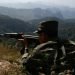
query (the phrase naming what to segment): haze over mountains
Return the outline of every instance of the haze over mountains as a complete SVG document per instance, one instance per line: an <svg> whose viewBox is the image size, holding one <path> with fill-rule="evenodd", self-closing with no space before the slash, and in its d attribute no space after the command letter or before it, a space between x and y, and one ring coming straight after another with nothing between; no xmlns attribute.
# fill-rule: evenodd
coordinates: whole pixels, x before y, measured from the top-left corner
<svg viewBox="0 0 75 75"><path fill-rule="evenodd" d="M23 3L19 2L21 3L0 3L0 6L3 6L12 8L23 9L27 9L40 8L45 9L50 7L50 5L49 4L45 4L41 2L31 2Z"/></svg>
<svg viewBox="0 0 75 75"><path fill-rule="evenodd" d="M53 11L53 9L48 9L50 8L46 9L37 8L31 9L16 9L4 7L0 7L0 14L5 15L7 15L13 18L20 19L26 21L37 19L39 19L47 17L57 17L61 19L63 18L63 16L59 10L55 10L55 7Z"/></svg>
<svg viewBox="0 0 75 75"><path fill-rule="evenodd" d="M72 19L70 18L75 18L75 8L72 8L64 6L50 5L48 3L48 5L40 3L17 3L15 4L11 3L9 4L4 4L6 5L2 4L4 5L0 4L3 6L7 6L5 7L0 7L0 14L5 15L7 15L13 18L21 19L22 20L27 21L36 19L40 19L46 17L56 17L61 19L66 18L67 19L68 18Z"/></svg>

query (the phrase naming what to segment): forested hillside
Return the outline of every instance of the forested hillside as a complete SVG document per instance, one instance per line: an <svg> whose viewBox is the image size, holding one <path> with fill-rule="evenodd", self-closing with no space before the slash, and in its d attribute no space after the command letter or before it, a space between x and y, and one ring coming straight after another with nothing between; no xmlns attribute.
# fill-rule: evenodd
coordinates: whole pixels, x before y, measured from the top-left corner
<svg viewBox="0 0 75 75"><path fill-rule="evenodd" d="M0 15L0 33L11 32L27 32L28 31L27 27L28 28L29 23L25 22L21 20L8 17L9 16Z"/></svg>

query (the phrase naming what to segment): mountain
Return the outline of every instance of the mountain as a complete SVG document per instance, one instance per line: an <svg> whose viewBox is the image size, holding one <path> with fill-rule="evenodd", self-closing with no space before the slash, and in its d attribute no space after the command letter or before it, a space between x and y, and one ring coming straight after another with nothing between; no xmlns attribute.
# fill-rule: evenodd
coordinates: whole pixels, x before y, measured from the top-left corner
<svg viewBox="0 0 75 75"><path fill-rule="evenodd" d="M8 16L0 15L0 33L4 33L9 32L7 33L12 32L28 32L28 28L27 30L29 23L16 19L14 19Z"/></svg>
<svg viewBox="0 0 75 75"><path fill-rule="evenodd" d="M65 7L59 7L59 11L60 9L62 16L63 14L63 18L70 19L75 19L75 8Z"/></svg>
<svg viewBox="0 0 75 75"><path fill-rule="evenodd" d="M54 17L60 18L64 19L62 18L70 19L68 18L72 19L70 18L75 18L75 13L74 15L75 11L75 8L71 8L66 6L63 6L59 5L61 6L58 5L46 3L38 2L30 2L26 3L6 3L2 4L4 3L0 4L0 6L4 6L5 7L0 7L0 12L1 14L11 16L13 18L21 19L22 20L27 21L31 20L44 18L47 17Z"/></svg>
<svg viewBox="0 0 75 75"><path fill-rule="evenodd" d="M7 33L12 32L21 32L28 33L32 34L37 28L39 23L42 21L50 20L54 19L57 20L57 18L53 17L55 18L51 17L48 17L36 20L32 20L27 22L17 19L9 17L10 16L0 15L0 33L4 33L9 32Z"/></svg>
<svg viewBox="0 0 75 75"><path fill-rule="evenodd" d="M32 20L27 22L17 19L9 17L10 16L0 15L0 33L4 33L9 32L7 33L12 32L21 32L28 33L32 34L37 28L39 23L42 21L50 20L54 19L57 20L57 18L53 17L55 18L51 17L53 18L49 17L48 17L36 20Z"/></svg>
<svg viewBox="0 0 75 75"><path fill-rule="evenodd" d="M0 7L0 14L5 15L7 15L13 18L14 18L26 21L37 19L39 19L47 17L52 17L63 18L62 14L61 14L60 10L55 9L57 10L53 9L55 10L47 9L36 8L34 9L17 9L4 7Z"/></svg>

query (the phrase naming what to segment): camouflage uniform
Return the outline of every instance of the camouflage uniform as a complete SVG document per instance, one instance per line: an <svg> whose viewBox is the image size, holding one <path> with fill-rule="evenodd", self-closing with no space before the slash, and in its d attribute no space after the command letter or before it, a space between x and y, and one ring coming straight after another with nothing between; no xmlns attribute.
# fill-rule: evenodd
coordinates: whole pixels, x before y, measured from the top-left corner
<svg viewBox="0 0 75 75"><path fill-rule="evenodd" d="M60 46L59 49L58 49L58 42L57 41L48 41L48 42L41 44L34 48L33 52L27 57L26 60L24 60L23 65L26 65L26 68L32 75L38 75L39 72L41 71L45 73L46 75L50 75L50 72L51 70L50 70L52 65L56 65L56 61L58 59L64 55L61 48L61 53L59 52L60 55L58 56L58 50L60 50ZM59 56L61 56L59 57ZM62 55L61 55L62 54Z"/></svg>

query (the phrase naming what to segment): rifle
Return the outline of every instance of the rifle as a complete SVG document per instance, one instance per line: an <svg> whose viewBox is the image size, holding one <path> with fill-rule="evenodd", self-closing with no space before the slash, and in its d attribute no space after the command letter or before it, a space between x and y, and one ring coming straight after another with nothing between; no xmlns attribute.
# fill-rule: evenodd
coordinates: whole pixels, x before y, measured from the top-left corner
<svg viewBox="0 0 75 75"><path fill-rule="evenodd" d="M6 38L8 39L13 38L18 40L22 40L26 39L29 45L37 44L36 45L40 42L38 40L38 36L30 35L26 35L22 33L3 33L5 34L0 34L0 38L3 38L1 39Z"/></svg>
<svg viewBox="0 0 75 75"><path fill-rule="evenodd" d="M38 36L30 35L25 35L22 33L3 33L5 34L0 34L0 37L12 38L19 39L24 39L24 37L28 39L38 39Z"/></svg>
<svg viewBox="0 0 75 75"><path fill-rule="evenodd" d="M18 33L3 33L5 34L0 34L0 37L11 38L19 39L23 37L21 36L24 34Z"/></svg>

